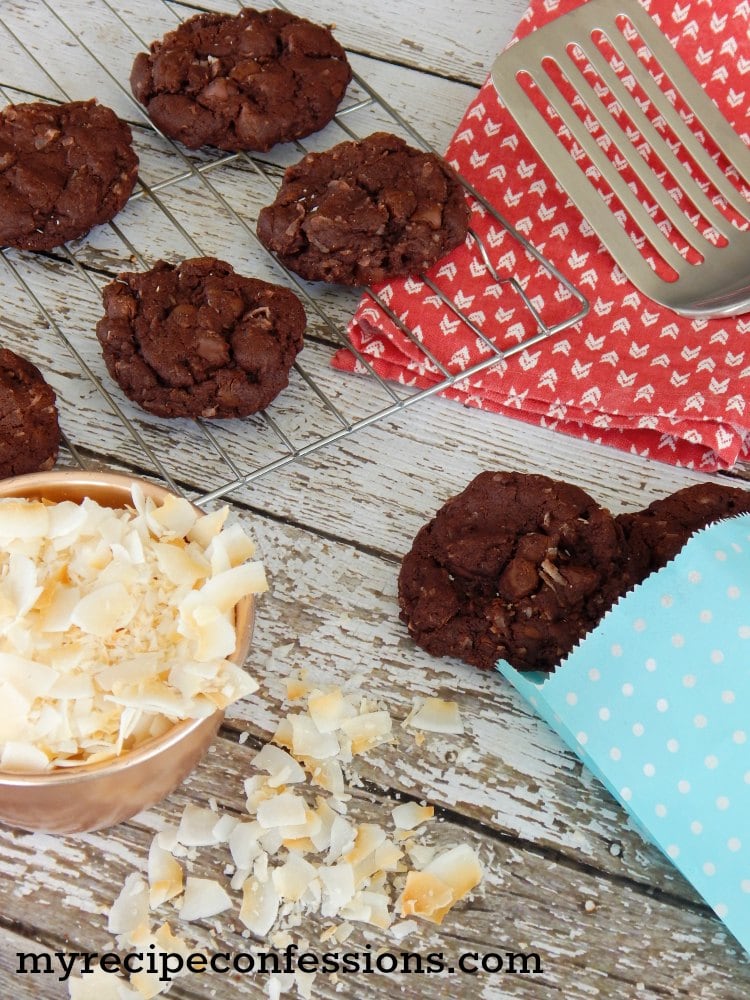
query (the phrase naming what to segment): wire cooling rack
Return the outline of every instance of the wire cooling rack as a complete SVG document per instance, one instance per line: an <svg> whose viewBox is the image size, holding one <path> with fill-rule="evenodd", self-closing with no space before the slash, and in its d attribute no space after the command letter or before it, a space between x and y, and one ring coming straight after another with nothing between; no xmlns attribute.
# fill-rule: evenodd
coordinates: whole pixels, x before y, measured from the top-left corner
<svg viewBox="0 0 750 1000"><path fill-rule="evenodd" d="M64 101L96 97L132 124L140 164L138 185L123 213L83 238L45 255L0 249L4 273L0 287L0 340L38 364L57 393L65 447L61 462L86 468L109 461L161 479L171 488L202 504L223 497L263 476L421 401L578 322L589 308L584 296L467 183L467 189L524 250L528 261L561 286L577 307L565 320L548 326L516 276L497 274L480 240L472 232L478 257L498 283L511 285L533 317L537 333L502 351L460 306L422 275L431 289L488 346L487 356L469 369L451 371L427 353L415 335L373 290L353 290L304 282L281 265L259 242L254 229L259 209L273 200L284 168L308 152L379 130L394 132L424 149L432 148L416 129L356 73L334 122L304 142L287 143L266 154L224 154L216 150L189 151L158 132L130 93L128 81L133 56L198 9L166 0L127 0L116 5L105 0L10 1L0 9L0 44L4 53L0 97L7 103L34 100ZM146 269L159 260L208 255L225 259L241 273L290 285L302 299L309 317L305 346L292 369L289 386L264 412L240 421L166 420L149 415L128 401L108 377L93 330L101 311L101 288L122 270ZM332 354L342 346L351 349L345 327L363 291L374 298L439 372L441 381L421 391L381 379L366 356L354 351L366 375L346 375L331 368Z"/></svg>

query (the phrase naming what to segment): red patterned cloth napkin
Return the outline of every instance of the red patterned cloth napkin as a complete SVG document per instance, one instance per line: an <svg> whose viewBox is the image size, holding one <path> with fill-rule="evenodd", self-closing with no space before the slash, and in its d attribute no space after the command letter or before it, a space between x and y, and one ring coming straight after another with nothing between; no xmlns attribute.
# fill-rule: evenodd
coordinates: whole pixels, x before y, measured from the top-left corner
<svg viewBox="0 0 750 1000"><path fill-rule="evenodd" d="M500 102L489 78L467 109L445 157L507 219L588 297L592 308L584 321L446 390L445 394L463 403L669 462L709 470L731 467L739 457L750 456L750 315L720 320L688 320L651 301L631 286ZM644 5L744 141L750 141L750 3L649 0ZM470 239L427 272L434 282L501 348L516 344L536 332L533 318L512 286L494 283ZM451 373L466 370L488 355L488 348L421 279L396 279L376 289L386 304ZM369 296L363 298L350 324L349 339L381 376L418 387L431 386L444 377ZM473 200L471 225L481 237L500 274L515 274L549 326L576 310L557 282L542 279L542 272L492 216ZM516 40L578 4L578 0L533 0L517 29ZM354 372L366 370L351 352L342 349L334 358L335 367Z"/></svg>

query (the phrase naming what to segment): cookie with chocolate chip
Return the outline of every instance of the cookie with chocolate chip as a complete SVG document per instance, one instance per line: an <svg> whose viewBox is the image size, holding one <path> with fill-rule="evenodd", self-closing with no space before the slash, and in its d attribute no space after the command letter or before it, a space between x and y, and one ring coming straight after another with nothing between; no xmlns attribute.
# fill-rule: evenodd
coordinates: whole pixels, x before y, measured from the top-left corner
<svg viewBox="0 0 750 1000"><path fill-rule="evenodd" d="M452 656L490 670L501 657L520 670L551 670L597 622L618 597L628 589L631 581L623 575L624 545L622 531L611 514L578 487L543 476L508 472L483 472L461 494L449 500L418 533L401 566L398 585L401 616L414 640L431 654Z"/></svg>
<svg viewBox="0 0 750 1000"><path fill-rule="evenodd" d="M108 371L129 398L151 413L166 417L243 417L265 408L288 383L289 370L302 346L306 319L303 306L292 291L277 285L237 274L230 265L215 258L193 258L176 265L161 261L144 273L125 272L103 289L104 315L95 327Z"/></svg>
<svg viewBox="0 0 750 1000"><path fill-rule="evenodd" d="M287 169L275 201L260 211L257 229L259 238L285 265L304 278L351 285L372 284L393 277L420 273L466 239L469 211L462 184L453 169L437 155L415 149L396 136L376 132L362 141L342 143L325 152L308 154L299 163Z"/></svg>
<svg viewBox="0 0 750 1000"><path fill-rule="evenodd" d="M138 159L133 149L130 128L107 107L92 100L55 104L40 102L11 105L0 111L0 245L35 251L50 250L68 241L85 235L92 227L110 220L122 209L131 194L137 178Z"/></svg>
<svg viewBox="0 0 750 1000"><path fill-rule="evenodd" d="M150 46L150 51L137 54L130 77L132 91L159 130L193 150L208 145L227 151L267 150L277 143L297 139L318 131L332 119L353 75L344 51L328 29L279 9L259 11L247 7L235 15L219 13L196 14Z"/></svg>
<svg viewBox="0 0 750 1000"><path fill-rule="evenodd" d="M638 582L668 563L688 541L692 534L714 522L737 514L750 512L750 490L715 482L705 482L686 487L652 503L642 511L620 514L616 518L625 535L631 573Z"/></svg>
<svg viewBox="0 0 750 1000"><path fill-rule="evenodd" d="M0 348L0 478L47 470L53 467L57 458L61 436L59 427L55 393L34 364L6 348Z"/></svg>

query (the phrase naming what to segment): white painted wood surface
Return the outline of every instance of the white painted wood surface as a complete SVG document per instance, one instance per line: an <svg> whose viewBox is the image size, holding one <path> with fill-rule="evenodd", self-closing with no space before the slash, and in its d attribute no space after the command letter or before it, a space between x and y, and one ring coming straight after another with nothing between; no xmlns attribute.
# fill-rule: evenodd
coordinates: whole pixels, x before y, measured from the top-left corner
<svg viewBox="0 0 750 1000"><path fill-rule="evenodd" d="M421 523L483 468L508 468L550 474L579 484L614 510L631 509L702 477L432 398L232 493L233 512L256 534L273 586L261 605L249 665L262 683L257 694L232 710L220 737L197 772L169 800L117 829L83 837L51 838L0 828L0 996L66 997L66 986L49 977L16 976L14 954L20 950L99 950L108 942L105 913L129 871L144 867L152 830L179 815L183 804L216 797L224 808L241 812L248 761L284 713L284 677L304 667L314 679L343 683L358 675L364 692L388 703L395 720L403 720L415 696L435 694L459 701L466 724L464 737L430 737L418 748L403 729L396 744L370 753L358 769L364 783L350 807L358 822L383 816L400 794L431 802L442 814L434 836L445 844L475 843L488 872L481 888L436 928L426 925L403 943L412 951L537 950L546 970L540 976L341 977L338 986L318 976L313 996L466 997L612 998L618 1000L675 997L739 1000L750 995L750 963L674 868L630 826L621 809L499 677L484 675L454 661L437 661L413 646L398 618L395 590L398 563ZM246 271L277 280L283 273L254 244L249 230L271 190L242 157L204 174L211 186L184 176L187 162L205 166L213 154L181 151L152 133L126 90L134 52L195 8L147 0L108 4L101 0L0 0L0 96L8 100L97 96L133 123L144 178L157 195L136 197L112 227L102 227L72 248L78 267L62 253L38 256L8 252L0 264L0 339L41 365L58 393L63 427L73 449L60 462L123 467L157 477L165 472L196 496L221 486L235 467L243 472L282 454L272 429L260 418L208 427L156 420L137 411L108 381L92 331L99 314L98 288L120 269L201 251L216 253ZM522 10L521 0L354 4L299 1L293 11L335 26L357 72L436 147L444 147L497 50L507 41ZM336 421L307 386L302 373L310 375L352 421L389 402L387 390L330 370L331 345L358 300L352 291L306 286L312 305L308 342L291 386L269 412L283 432L303 442L336 429ZM170 994L179 997L265 996L263 981L213 976L180 980ZM207 923L192 928L197 945L225 950L247 948L238 922L224 920L219 935ZM387 935L359 926L347 945L393 948ZM273 176L299 152L285 147L262 158ZM307 144L322 149L343 137L333 125ZM357 125L363 129L387 125L388 118L375 109ZM301 928L313 947L321 926L312 921ZM211 0L200 7L228 10L232 4ZM234 211L221 210L213 192L219 191ZM99 387L81 372L82 361L99 382Z"/></svg>

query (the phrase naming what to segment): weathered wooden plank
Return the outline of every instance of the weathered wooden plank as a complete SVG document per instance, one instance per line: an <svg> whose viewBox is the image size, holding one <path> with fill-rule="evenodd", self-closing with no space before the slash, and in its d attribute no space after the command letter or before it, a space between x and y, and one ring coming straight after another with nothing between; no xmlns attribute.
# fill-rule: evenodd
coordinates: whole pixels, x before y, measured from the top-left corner
<svg viewBox="0 0 750 1000"><path fill-rule="evenodd" d="M345 949L410 950L423 956L440 951L453 964L462 952L536 952L544 971L538 974L470 977L458 974L427 976L342 976L345 994L356 995L367 982L367 996L386 997L396 988L405 997L463 997L468 989L481 990L483 996L563 996L568 1000L599 996L614 1000L687 996L718 1000L738 999L750 986L750 967L717 923L701 909L652 897L631 886L463 828L447 820L428 826L425 839L444 848L462 842L473 844L485 868L485 879L471 899L456 906L440 928L424 924L398 946L388 934L358 925ZM45 932L54 941L65 942L66 950L90 951L107 949L106 912L128 873L143 869L151 835L163 822L174 821L188 801L204 804L211 795L223 806L242 802L241 784L255 751L221 739L191 778L161 805L104 834L59 838L2 830L0 904L5 922L22 918L36 893L46 899ZM176 927L201 950L256 951L263 944L243 935L235 910L219 916L216 931L210 922ZM201 995L264 997L263 978L207 976L199 982ZM359 792L348 805L354 821L387 823L387 813L394 803ZM195 875L221 878L229 854L214 848L200 851L190 868ZM309 939L311 951L322 952L319 935L326 922L309 916L292 936ZM316 977L314 996L336 997L336 985L324 976ZM195 996L198 985L193 977L176 981L173 996ZM39 979L39 996L59 997L46 979ZM158 913L169 920L169 904ZM550 899L555 899L554 914L550 920Z"/></svg>

